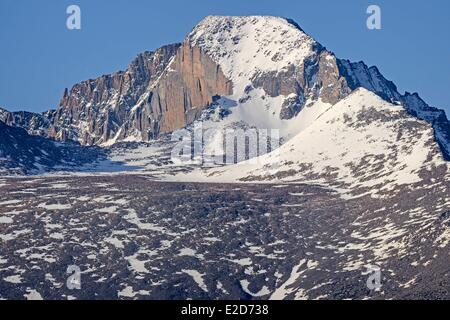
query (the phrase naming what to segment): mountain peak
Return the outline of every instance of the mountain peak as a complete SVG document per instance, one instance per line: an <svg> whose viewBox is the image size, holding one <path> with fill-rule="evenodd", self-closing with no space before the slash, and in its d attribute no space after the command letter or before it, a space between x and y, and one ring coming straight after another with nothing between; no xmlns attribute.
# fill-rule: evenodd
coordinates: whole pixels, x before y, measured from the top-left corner
<svg viewBox="0 0 450 320"><path fill-rule="evenodd" d="M197 25L188 36L186 40L192 47L198 47L220 66L225 75L236 85L242 82L244 87L248 84L248 80L259 74L282 71L293 65L301 65L306 58L314 55L321 46L311 37L302 31L298 25L291 20L285 18L270 16L208 16Z"/></svg>
<svg viewBox="0 0 450 320"><path fill-rule="evenodd" d="M264 15L259 15L237 16L215 15L209 15L202 19L196 26L208 24L227 23L245 23L247 22L255 24L259 22L264 22L281 23L292 26L301 31L304 32L297 22L292 19L278 16Z"/></svg>

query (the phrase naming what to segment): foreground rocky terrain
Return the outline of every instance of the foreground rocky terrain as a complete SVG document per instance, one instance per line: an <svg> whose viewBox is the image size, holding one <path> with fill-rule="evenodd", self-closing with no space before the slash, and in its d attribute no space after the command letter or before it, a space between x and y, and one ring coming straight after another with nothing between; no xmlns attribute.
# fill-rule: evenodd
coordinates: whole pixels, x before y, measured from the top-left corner
<svg viewBox="0 0 450 320"><path fill-rule="evenodd" d="M450 237L450 187L434 179L428 184L412 184L391 197L349 197L324 186L301 184L209 184L154 182L151 177L132 175L109 176L9 178L0 179L0 299L117 299L391 299L450 299L450 291L448 260ZM379 266L381 270L381 288L374 290L367 288L366 265ZM77 265L81 271L81 289L68 290L66 283L69 276L66 272L69 265Z"/></svg>

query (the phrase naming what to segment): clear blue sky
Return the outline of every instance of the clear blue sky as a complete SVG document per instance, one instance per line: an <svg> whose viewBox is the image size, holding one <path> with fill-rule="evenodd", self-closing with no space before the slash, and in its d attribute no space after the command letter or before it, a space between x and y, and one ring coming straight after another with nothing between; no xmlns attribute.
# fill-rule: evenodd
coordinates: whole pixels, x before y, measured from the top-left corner
<svg viewBox="0 0 450 320"><path fill-rule="evenodd" d="M417 1L413 0L346 0L342 1L330 0L228 0L224 1L206 0L183 1L179 0L69 0L0 0L0 105L12 110L20 109L38 111L56 107L64 89L80 81L124 69L135 55L146 50L152 50L167 43L180 42L198 21L207 15L250 15L255 14L284 16L295 19L303 29L340 57L357 61L363 60L370 65L377 65L386 77L394 81L402 91L419 92L428 103L446 109L450 115L450 0ZM378 4L382 10L382 30L371 31L366 28L366 10L369 4ZM82 29L70 31L66 27L66 8L71 4L80 5L82 13Z"/></svg>

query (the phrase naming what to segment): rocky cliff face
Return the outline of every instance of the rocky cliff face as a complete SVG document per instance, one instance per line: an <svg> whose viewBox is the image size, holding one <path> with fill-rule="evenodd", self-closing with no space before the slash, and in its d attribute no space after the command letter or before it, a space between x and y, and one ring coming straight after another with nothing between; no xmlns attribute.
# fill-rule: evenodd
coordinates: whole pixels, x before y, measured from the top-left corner
<svg viewBox="0 0 450 320"><path fill-rule="evenodd" d="M149 86L153 84L161 75L175 54L180 45L176 44L162 47L154 52L145 52L139 55L129 66L126 70L92 80L85 81L74 86L70 91L66 89L53 119L53 131L51 136L59 140L76 140L86 145L102 144L115 137L124 123L128 121L132 107L136 105Z"/></svg>
<svg viewBox="0 0 450 320"><path fill-rule="evenodd" d="M0 120L9 126L21 128L26 130L28 134L33 135L47 137L49 136L49 132L52 127L52 123L54 112L54 110L50 110L41 114L23 111L14 112L10 112L4 109L0 108Z"/></svg>

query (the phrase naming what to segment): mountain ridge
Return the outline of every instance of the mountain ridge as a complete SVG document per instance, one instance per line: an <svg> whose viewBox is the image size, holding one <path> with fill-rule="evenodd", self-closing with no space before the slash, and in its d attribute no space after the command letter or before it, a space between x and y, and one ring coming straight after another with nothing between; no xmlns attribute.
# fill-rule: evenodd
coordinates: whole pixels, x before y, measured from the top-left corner
<svg viewBox="0 0 450 320"><path fill-rule="evenodd" d="M206 181L218 183L239 181L256 183L265 182L300 182L311 181L318 182L344 190L377 193L390 192L400 185L407 185L419 182L427 175L433 175L437 170L442 177L450 181L449 167L437 145L433 143L433 130L430 124L423 120L417 121L401 106L395 106L365 88L359 88L320 115L312 125L271 153L262 156L257 159L250 159L225 168L209 169L203 172L195 171L191 173L178 175L175 179L183 181Z"/></svg>

